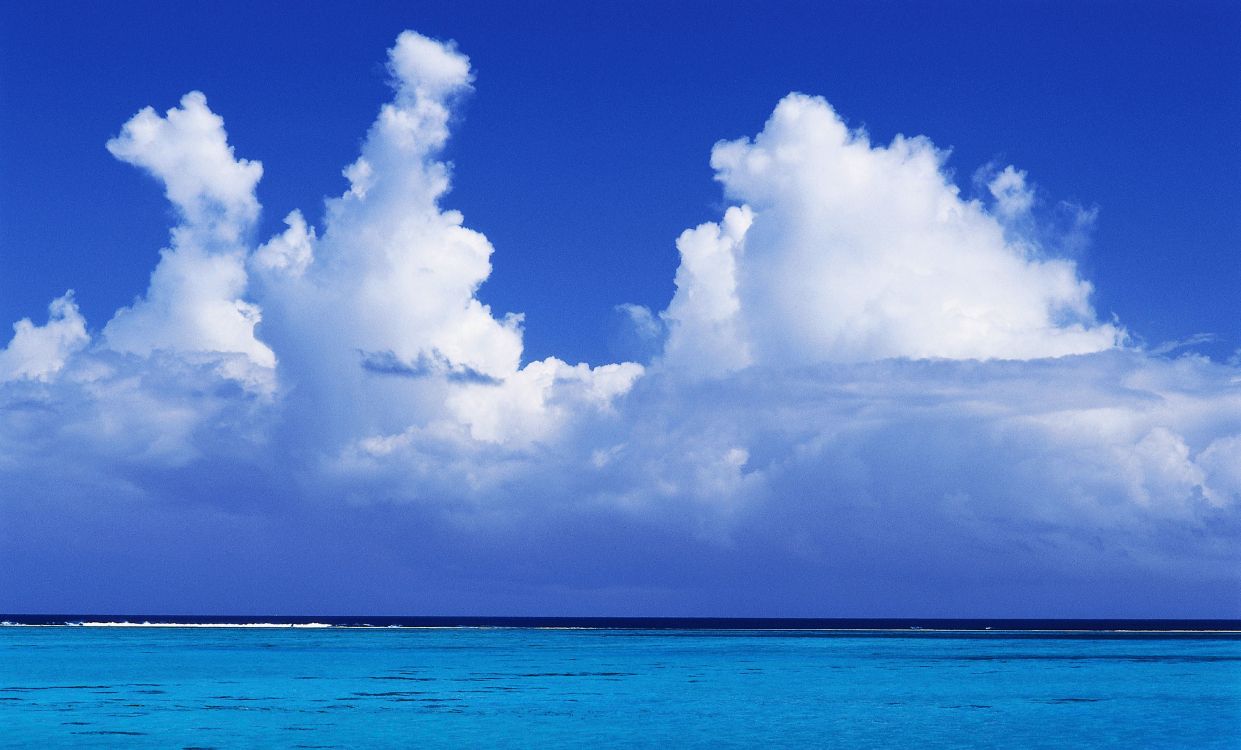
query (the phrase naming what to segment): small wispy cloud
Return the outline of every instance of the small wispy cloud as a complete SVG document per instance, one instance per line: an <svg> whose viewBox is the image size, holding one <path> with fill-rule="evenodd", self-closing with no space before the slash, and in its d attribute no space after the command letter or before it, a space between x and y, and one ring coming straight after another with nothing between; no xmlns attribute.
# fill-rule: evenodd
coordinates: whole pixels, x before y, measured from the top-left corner
<svg viewBox="0 0 1241 750"><path fill-rule="evenodd" d="M1182 339L1163 342L1149 349L1150 354L1158 356L1165 355L1178 350L1189 349L1202 345L1216 342L1220 339L1217 334L1206 332L1199 332Z"/></svg>

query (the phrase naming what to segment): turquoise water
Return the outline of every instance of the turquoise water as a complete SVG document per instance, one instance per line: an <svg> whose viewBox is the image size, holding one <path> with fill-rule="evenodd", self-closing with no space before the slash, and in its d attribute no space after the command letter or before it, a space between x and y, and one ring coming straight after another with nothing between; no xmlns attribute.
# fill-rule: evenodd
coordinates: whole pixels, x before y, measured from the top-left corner
<svg viewBox="0 0 1241 750"><path fill-rule="evenodd" d="M0 627L0 746L216 747L705 747L924 747L1241 748L1241 641L1233 637L1126 637L980 633L974 634L475 629L248 629Z"/></svg>

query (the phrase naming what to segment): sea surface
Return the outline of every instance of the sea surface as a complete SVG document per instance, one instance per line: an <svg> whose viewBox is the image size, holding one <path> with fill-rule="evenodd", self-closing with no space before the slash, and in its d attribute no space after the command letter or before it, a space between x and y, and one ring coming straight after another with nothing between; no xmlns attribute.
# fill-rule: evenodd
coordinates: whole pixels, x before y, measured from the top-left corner
<svg viewBox="0 0 1241 750"><path fill-rule="evenodd" d="M853 630L641 627L285 627L0 627L0 745L7 747L265 747L340 748L554 747L765 748L802 747L1225 748L1241 748L1241 635L1201 632Z"/></svg>

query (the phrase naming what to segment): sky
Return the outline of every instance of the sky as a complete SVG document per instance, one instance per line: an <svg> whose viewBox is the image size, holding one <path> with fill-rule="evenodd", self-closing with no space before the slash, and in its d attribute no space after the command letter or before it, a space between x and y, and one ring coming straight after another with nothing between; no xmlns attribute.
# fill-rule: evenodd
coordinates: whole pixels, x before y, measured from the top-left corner
<svg viewBox="0 0 1241 750"><path fill-rule="evenodd" d="M1241 617L1241 235L1234 128L1241 119L1241 10L1231 3L785 3L565 4L328 3L295 13L254 3L11 8L0 11L0 320L0 432L0 611L121 613L1067 617Z"/></svg>

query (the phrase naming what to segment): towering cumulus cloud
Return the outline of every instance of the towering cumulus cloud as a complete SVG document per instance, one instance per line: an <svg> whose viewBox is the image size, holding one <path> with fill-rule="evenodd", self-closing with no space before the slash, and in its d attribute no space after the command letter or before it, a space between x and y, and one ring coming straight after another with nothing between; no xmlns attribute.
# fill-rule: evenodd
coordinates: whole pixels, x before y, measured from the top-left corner
<svg viewBox="0 0 1241 750"><path fill-rule="evenodd" d="M253 259L272 315L264 328L290 360L289 375L312 404L330 403L347 395L349 413L338 427L375 438L389 437L415 425L462 423L477 440L520 444L549 437L574 408L606 407L612 398L625 392L643 369L637 364L574 367L553 358L521 366L521 315L511 314L498 318L475 295L491 271L492 246L483 235L463 226L460 212L440 210L439 201L449 186L448 167L435 159L447 140L451 104L471 87L469 60L452 47L406 31L390 51L389 66L396 98L383 106L364 143L361 156L344 171L351 188L327 204L326 228L320 238L308 232L299 213L288 216L288 231L260 248Z"/></svg>
<svg viewBox="0 0 1241 750"><path fill-rule="evenodd" d="M456 105L472 87L471 63L455 46L405 31L388 53L392 92L344 173L349 187L319 211L291 211L277 237L255 241L260 163L234 154L221 119L195 91L163 115L143 108L106 147L161 182L178 218L146 288L92 336L70 292L52 302L46 323L22 319L0 353L0 610L322 611L873 615L1233 615L1241 610L1241 369L1196 355L1141 350L1119 323L1099 319L1086 281L1063 249L1082 240L1047 229L1026 172L991 168L971 199L952 182L942 151L920 136L875 145L818 98L789 94L756 137L718 143L709 157L729 205L718 218L681 233L674 295L662 313L620 303L656 352L649 363L571 364L554 357L523 362L522 315L493 311L477 294L492 272L492 244L444 204L451 172L441 158Z"/></svg>
<svg viewBox="0 0 1241 750"><path fill-rule="evenodd" d="M247 286L245 237L260 209L253 191L263 172L260 163L235 159L220 117L211 112L202 93L191 92L162 119L149 107L136 114L107 146L113 156L142 168L164 183L167 197L176 208L182 222L172 230L171 246L162 252L145 297L131 307L118 311L102 332L107 346L115 350L145 355L157 350L241 354L259 371L236 373L252 380L265 380L261 370L275 367L275 354L256 338L254 329L260 318L259 307L242 299Z"/></svg>
<svg viewBox="0 0 1241 750"><path fill-rule="evenodd" d="M671 328L668 356L679 364L700 368L705 355L724 371L748 364L872 360L890 357L1026 359L1100 351L1120 344L1124 333L1113 325L1098 323L1089 302L1090 285L1078 278L1073 262L1049 256L1036 242L1005 234L1005 220L1028 211L1033 200L1021 174L1008 167L991 185L997 202L995 216L977 201L966 201L941 169L945 154L924 138L897 138L886 147L872 145L864 132L849 130L824 99L794 94L782 100L757 138L719 143L710 160L728 196L742 202L719 226L708 224L682 236L678 244L683 259L675 297L665 316Z"/></svg>

